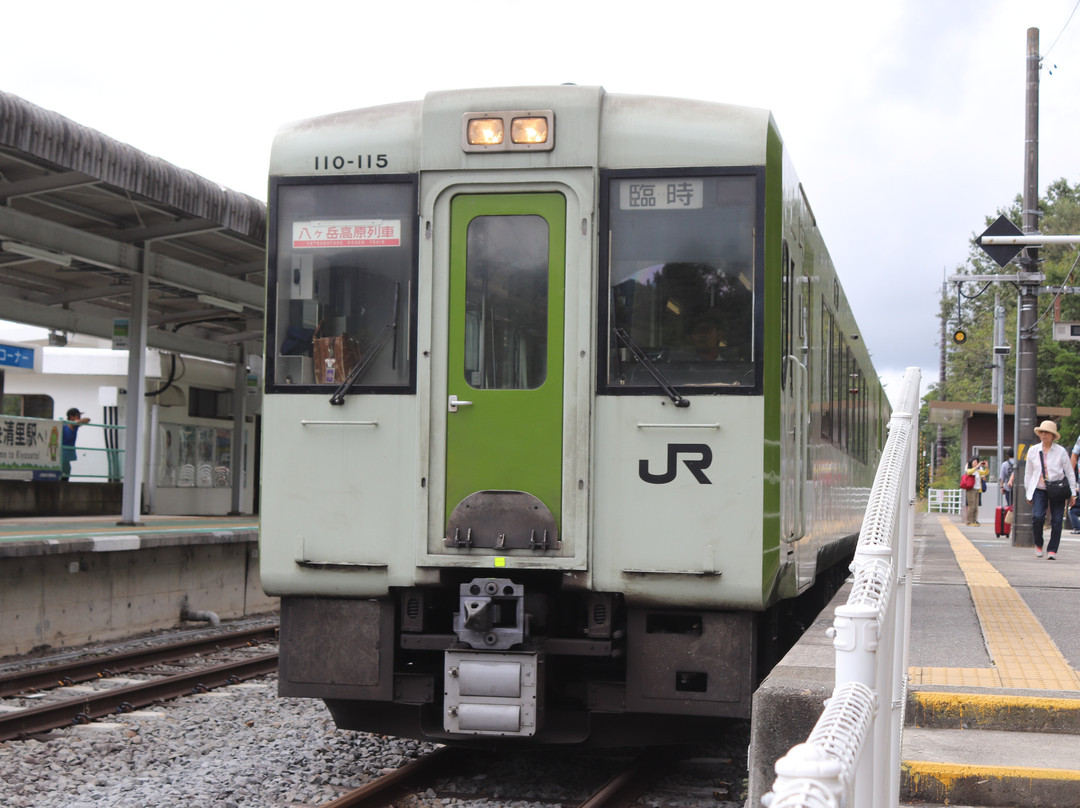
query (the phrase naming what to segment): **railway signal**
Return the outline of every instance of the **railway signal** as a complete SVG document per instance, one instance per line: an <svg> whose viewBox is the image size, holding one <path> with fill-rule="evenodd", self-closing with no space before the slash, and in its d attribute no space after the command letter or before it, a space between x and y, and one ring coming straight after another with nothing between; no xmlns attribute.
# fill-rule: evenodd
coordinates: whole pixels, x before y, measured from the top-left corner
<svg viewBox="0 0 1080 808"><path fill-rule="evenodd" d="M1005 267L1024 248L1024 244L1018 244L1016 238L1023 238L1024 232L1003 214L977 238L978 245L1001 267Z"/></svg>

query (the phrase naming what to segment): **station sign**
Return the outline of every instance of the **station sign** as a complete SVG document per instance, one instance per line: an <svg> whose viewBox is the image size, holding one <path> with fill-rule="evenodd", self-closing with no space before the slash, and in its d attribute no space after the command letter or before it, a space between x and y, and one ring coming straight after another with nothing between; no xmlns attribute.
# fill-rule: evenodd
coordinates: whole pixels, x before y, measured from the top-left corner
<svg viewBox="0 0 1080 808"><path fill-rule="evenodd" d="M35 348L27 346L0 343L0 368L33 371L35 363Z"/></svg>
<svg viewBox="0 0 1080 808"><path fill-rule="evenodd" d="M58 421L5 416L0 418L0 479L19 479L24 480L39 479L59 480L61 471L63 421Z"/></svg>

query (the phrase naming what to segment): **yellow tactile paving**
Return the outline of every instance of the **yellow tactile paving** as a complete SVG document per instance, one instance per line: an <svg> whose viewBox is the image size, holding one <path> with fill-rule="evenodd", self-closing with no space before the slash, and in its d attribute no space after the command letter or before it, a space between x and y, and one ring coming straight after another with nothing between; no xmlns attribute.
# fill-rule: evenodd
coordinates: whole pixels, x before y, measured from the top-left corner
<svg viewBox="0 0 1080 808"><path fill-rule="evenodd" d="M946 516L939 516L945 533L967 582L993 665L991 669L912 668L909 673L911 684L1058 690L1080 690L1080 679L1022 598L951 521Z"/></svg>
<svg viewBox="0 0 1080 808"><path fill-rule="evenodd" d="M996 668L954 668L932 667L916 668L909 668L909 682L910 686L930 685L997 688L1002 687L1001 679Z"/></svg>

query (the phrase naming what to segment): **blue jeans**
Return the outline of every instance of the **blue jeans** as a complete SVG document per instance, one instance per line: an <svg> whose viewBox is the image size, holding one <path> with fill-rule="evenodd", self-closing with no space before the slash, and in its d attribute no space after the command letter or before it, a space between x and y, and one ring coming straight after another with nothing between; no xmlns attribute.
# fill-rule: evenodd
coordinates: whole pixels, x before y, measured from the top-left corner
<svg viewBox="0 0 1080 808"><path fill-rule="evenodd" d="M1032 504L1032 523L1034 544L1037 548L1042 549L1045 519L1049 504L1050 520L1050 540L1046 550L1056 554L1060 542L1065 508L1068 500L1061 500L1055 503L1049 503L1046 490L1037 488L1033 491Z"/></svg>

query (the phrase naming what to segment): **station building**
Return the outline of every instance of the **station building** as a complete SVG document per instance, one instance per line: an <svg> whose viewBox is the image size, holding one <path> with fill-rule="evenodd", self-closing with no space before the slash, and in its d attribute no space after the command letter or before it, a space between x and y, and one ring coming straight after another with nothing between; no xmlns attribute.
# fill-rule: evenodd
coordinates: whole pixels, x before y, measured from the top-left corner
<svg viewBox="0 0 1080 808"><path fill-rule="evenodd" d="M266 205L0 90L0 321L0 385L4 403L0 459L24 461L27 428L34 434L47 468L20 468L20 462L0 462L0 509L8 516L24 513L122 513L123 520L136 523L142 514L252 514L258 511L258 458L264 292ZM69 481L59 482L50 425L35 423L42 418L59 426L72 407L91 419L80 429Z"/></svg>

